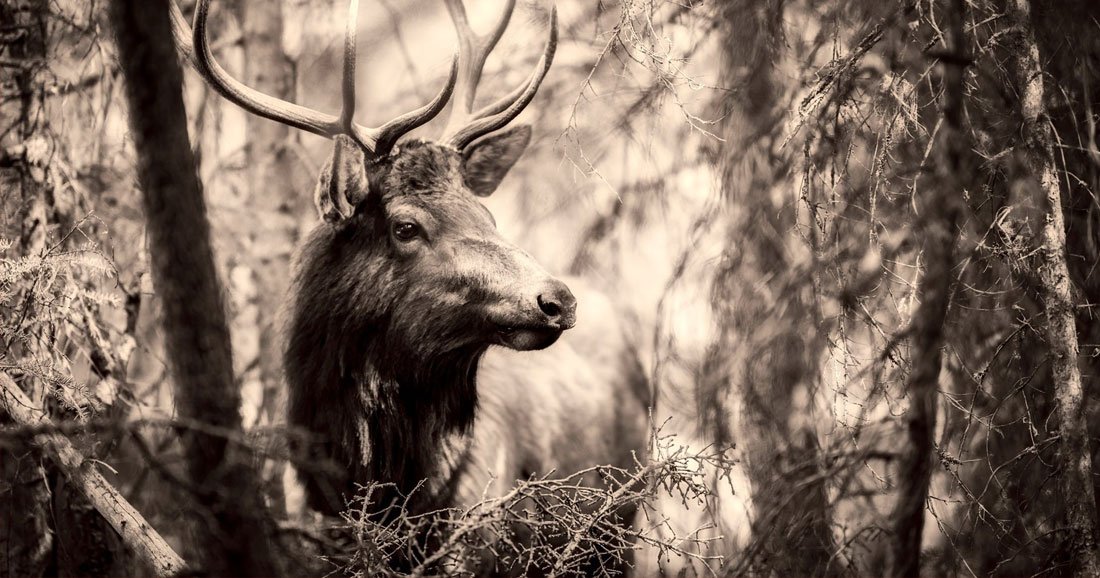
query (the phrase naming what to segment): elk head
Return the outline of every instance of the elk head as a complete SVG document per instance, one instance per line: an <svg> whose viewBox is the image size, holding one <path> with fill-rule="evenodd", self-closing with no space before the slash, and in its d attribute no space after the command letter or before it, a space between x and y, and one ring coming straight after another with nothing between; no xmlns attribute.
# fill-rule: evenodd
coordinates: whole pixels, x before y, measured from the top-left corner
<svg viewBox="0 0 1100 578"><path fill-rule="evenodd" d="M333 152L319 178L314 199L324 222L307 242L298 283L325 294L298 298L317 300L333 314L361 324L379 325L389 347L399 347L406 355L425 356L497 344L519 350L542 349L575 324L575 299L566 286L545 272L528 254L501 238L492 217L478 199L492 193L527 146L532 132L527 125L500 131L529 104L551 64L556 45L556 11L551 12L549 37L535 70L525 83L499 100L474 110L476 91L485 60L504 32L516 0L506 0L505 12L489 35L479 36L470 28L461 0L445 0L461 42L447 82L432 101L375 129L354 122L357 0L351 0L344 46L341 113L334 117L257 92L232 78L215 61L205 34L209 0L200 0L190 31L177 8L172 12L177 40L207 83L224 97L252 113L334 140ZM432 120L454 94L455 104L440 141L399 140L405 133Z"/></svg>

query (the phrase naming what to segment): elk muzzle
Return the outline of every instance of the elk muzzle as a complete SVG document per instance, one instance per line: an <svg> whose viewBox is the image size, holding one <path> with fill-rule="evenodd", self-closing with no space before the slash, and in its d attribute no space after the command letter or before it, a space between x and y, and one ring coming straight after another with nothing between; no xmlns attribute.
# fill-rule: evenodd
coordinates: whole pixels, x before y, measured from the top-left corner
<svg viewBox="0 0 1100 578"><path fill-rule="evenodd" d="M552 277L540 283L520 291L519 311L498 317L495 321L497 336L499 344L514 350L524 351L544 349L556 342L562 332L573 327L576 322L576 300L569 288L562 282Z"/></svg>

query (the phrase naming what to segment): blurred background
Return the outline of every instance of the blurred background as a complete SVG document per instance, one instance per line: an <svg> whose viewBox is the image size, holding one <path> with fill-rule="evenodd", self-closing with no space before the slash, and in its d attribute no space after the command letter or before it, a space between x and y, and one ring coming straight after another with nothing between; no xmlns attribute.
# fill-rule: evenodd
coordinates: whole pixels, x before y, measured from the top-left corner
<svg viewBox="0 0 1100 578"><path fill-rule="evenodd" d="M867 575L884 573L902 502L915 490L900 465L911 450L913 368L932 363L930 486L919 498L920 572L948 576L1069 574L1078 554L1070 508L1087 503L1095 525L1094 488L1072 496L1061 489L1066 460L1042 275L1050 211L1060 209L1083 400L1078 400L1089 442L1080 457L1093 458L1097 428L1095 394L1100 335L1092 304L1100 294L1097 117L1100 107L1100 4L1087 0L1028 6L1026 0L913 1L699 0L557 1L562 38L553 65L534 102L517 120L534 126L533 144L488 204L503 234L556 274L582 277L607 293L628 325L656 399L651 421L673 447L725 458L695 462L705 492L690 499L654 488L644 526L651 536L696 555L645 545L635 558L639 575ZM14 0L0 7L0 329L0 367L59 423L129 423L126 436L112 426L63 430L171 543L186 552L175 473L179 471L171 382L164 355L119 68L103 1ZM185 67L185 103L227 302L245 435L262 437L282 424L279 316L294 248L318 220L311 195L330 142L250 115L219 98ZM226 69L250 86L315 109L336 112L345 9L343 0L229 0L214 2L210 18L215 55ZM0 530L9 575L129 573L125 554L116 550L92 565L72 552L97 548L94 514L64 491L65 480L14 431L0 437L0 510L9 518ZM444 80L457 39L443 4L436 0L364 0L360 11L357 121L373 126L429 100ZM479 94L486 102L523 82L539 56L550 8L545 1L520 0L509 29L486 66ZM284 488L285 462L259 459L275 513L300 508L300 497ZM960 128L945 120L945 65L962 68ZM474 29L490 28L503 4L497 0L467 1ZM947 308L938 318L924 307L933 273L946 279ZM948 255L926 250L934 226L950 231ZM1028 115L1027 87L1040 78L1039 118ZM1035 150L1047 150L1054 181L1040 179ZM442 119L412 133L428 140L441 132ZM919 339L929 323L940 340L930 351ZM958 45L945 32L952 17L963 22ZM1062 207L1050 206L1049 187L1061 195ZM1038 74L1026 74L1032 49Z"/></svg>

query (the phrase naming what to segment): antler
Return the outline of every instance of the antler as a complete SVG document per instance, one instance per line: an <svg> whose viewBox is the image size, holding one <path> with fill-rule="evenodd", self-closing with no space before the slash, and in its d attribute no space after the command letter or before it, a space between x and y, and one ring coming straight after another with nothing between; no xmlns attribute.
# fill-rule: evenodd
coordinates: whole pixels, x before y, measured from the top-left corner
<svg viewBox="0 0 1100 578"><path fill-rule="evenodd" d="M220 95L249 112L265 118L331 139L340 134L348 135L362 147L376 156L386 156L400 137L413 129L430 121L444 108L455 87L458 68L458 56L453 60L447 83L431 102L417 109L404 114L376 128L366 127L354 122L355 92L356 35L358 8L358 0L350 0L344 47L342 83L342 108L339 116L319 112L260 92L245 85L228 74L215 59L207 38L207 20L210 0L199 0L193 26L190 30L176 3L171 1L173 32L177 45L200 75Z"/></svg>
<svg viewBox="0 0 1100 578"><path fill-rule="evenodd" d="M486 59L498 42L507 26L515 6L515 0L506 0L506 7L499 21L489 34L482 36L475 33L470 26L462 0L445 0L460 42L459 64L460 74L455 90L456 95L451 114L444 132L449 143L460 150L479 137L501 128L514 119L531 102L552 62L557 43L557 20L556 7L552 8L550 16L549 37L539 61L533 73L526 82L496 101L474 112L473 107L477 89Z"/></svg>

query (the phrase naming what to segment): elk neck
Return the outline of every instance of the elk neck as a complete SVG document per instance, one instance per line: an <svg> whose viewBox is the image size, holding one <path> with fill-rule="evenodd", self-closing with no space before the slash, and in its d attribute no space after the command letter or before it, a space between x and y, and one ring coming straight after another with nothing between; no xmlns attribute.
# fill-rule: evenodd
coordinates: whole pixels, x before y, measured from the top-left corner
<svg viewBox="0 0 1100 578"><path fill-rule="evenodd" d="M410 355L395 367L389 363L394 358L386 337L378 334L367 350L375 350L363 357L362 371L347 376L355 383L361 414L360 431L360 463L364 469L357 474L358 481L392 482L401 492L407 492L422 480L430 480L426 490L432 500L446 500L454 476L463 462L466 444L477 406L476 373L484 348L466 349L439 354L435 357L418 359ZM409 364L410 358L417 366Z"/></svg>
<svg viewBox="0 0 1100 578"><path fill-rule="evenodd" d="M340 232L324 226L312 234L300 253L287 318L285 368L289 394L288 421L316 441L314 455L349 473L345 478L331 481L328 504L319 504L311 497L311 506L321 510L334 510L333 498L346 500L354 494L357 485L392 484L400 493L407 493L427 478L428 486L417 490L420 504L446 502L463 462L477 403L476 372L486 346L473 346L435 351L425 347L421 338L416 346L395 322L382 273L371 268L370 247L356 247L355 239L341 238ZM349 260L348 255L366 256Z"/></svg>

